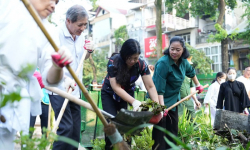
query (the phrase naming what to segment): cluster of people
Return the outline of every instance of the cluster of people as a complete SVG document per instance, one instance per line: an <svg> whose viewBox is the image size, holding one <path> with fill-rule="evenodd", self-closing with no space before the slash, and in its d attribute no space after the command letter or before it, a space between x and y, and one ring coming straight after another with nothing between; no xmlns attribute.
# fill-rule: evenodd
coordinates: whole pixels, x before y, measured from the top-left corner
<svg viewBox="0 0 250 150"><path fill-rule="evenodd" d="M215 120L216 110L217 109L223 109L240 113L249 114L249 110L248 109L250 106L249 96L250 90L250 67L246 67L248 68L245 68L243 76L241 76L236 79L236 69L234 68L228 68L227 73L221 72L216 73L216 77L212 82L212 83L208 89L207 93L204 100L205 107L205 113L209 115L209 108L210 106L211 120L211 124L213 125ZM228 79L227 81L225 80Z"/></svg>

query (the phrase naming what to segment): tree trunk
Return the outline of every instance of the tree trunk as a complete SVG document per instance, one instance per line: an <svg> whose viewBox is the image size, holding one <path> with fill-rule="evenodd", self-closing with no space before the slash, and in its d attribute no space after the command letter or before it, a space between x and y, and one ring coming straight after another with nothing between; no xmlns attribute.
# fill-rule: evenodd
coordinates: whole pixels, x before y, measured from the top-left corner
<svg viewBox="0 0 250 150"><path fill-rule="evenodd" d="M227 39L223 39L221 42L221 51L222 65L222 71L225 72L226 72L229 66L228 53L228 39L226 38Z"/></svg>
<svg viewBox="0 0 250 150"><path fill-rule="evenodd" d="M228 39L226 38L227 39L223 39L221 42L221 53L222 67L222 71L225 72L226 72L229 66L228 63L229 65L228 61L229 63L228 56ZM225 28L223 24L224 20L225 11L226 11L225 9L226 5L225 0L219 0L219 8L218 8L220 13L217 21L218 24L221 25L222 28Z"/></svg>
<svg viewBox="0 0 250 150"><path fill-rule="evenodd" d="M94 61L92 57L92 55L90 55L89 60L90 63L93 71L93 81L96 81L97 83L97 76L96 67L94 63Z"/></svg>
<svg viewBox="0 0 250 150"><path fill-rule="evenodd" d="M161 12L162 0L155 0L154 5L155 3L156 11L156 23L155 21L156 29L157 43L156 48L157 56L157 60L161 57L162 49L162 28L161 21L162 23L161 18Z"/></svg>

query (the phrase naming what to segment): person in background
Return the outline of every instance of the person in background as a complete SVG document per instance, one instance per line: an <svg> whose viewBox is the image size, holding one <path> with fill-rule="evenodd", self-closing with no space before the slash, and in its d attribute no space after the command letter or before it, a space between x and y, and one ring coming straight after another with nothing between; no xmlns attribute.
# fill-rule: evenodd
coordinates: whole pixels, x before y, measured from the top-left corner
<svg viewBox="0 0 250 150"><path fill-rule="evenodd" d="M209 87L205 97L204 100L205 109L204 113L208 115L209 115L209 105L210 107L211 119L211 123L213 126L216 112L217 99L218 97L221 84L225 82L226 78L226 74L223 72L219 72L216 74L216 78L212 81L212 83Z"/></svg>
<svg viewBox="0 0 250 150"><path fill-rule="evenodd" d="M250 103L245 87L243 83L235 80L236 78L236 69L234 68L228 68L227 73L228 81L224 83L221 84L220 87L216 108L219 109L223 109L240 113L250 114L249 113L247 109L250 105Z"/></svg>
<svg viewBox="0 0 250 150"><path fill-rule="evenodd" d="M148 65L148 67L150 71L151 76L153 77L154 73L154 71L155 67L152 65Z"/></svg>
<svg viewBox="0 0 250 150"><path fill-rule="evenodd" d="M157 90L158 94L158 98L161 105L165 105L167 108L171 106L180 100L180 90L182 83L186 76L192 79L196 86L196 90L198 90L200 94L203 90L203 86L199 82L195 74L195 69L191 66L187 60L189 56L189 52L185 45L185 42L183 38L179 36L174 36L170 41L169 48L165 50L164 55L157 62L155 66L155 72L154 70L153 80ZM168 115L161 120L157 125L163 127L176 136L177 136L178 132L178 106L168 112ZM163 150L171 148L171 146L167 144L164 138L165 135L171 142L176 143L172 138L165 134L161 131L154 127L152 134L152 138L155 142L152 149Z"/></svg>
<svg viewBox="0 0 250 150"><path fill-rule="evenodd" d="M181 99L185 98L186 96L190 95L191 91L194 92L195 92L195 88L194 90L195 85L193 81L189 78L186 75L185 78L183 82L181 87L180 92ZM195 117L195 111L193 102L191 98L190 99L183 102L178 106L178 116L184 115L183 114L184 106L187 110L187 115L192 118L191 119ZM195 106L198 108L202 107L201 106L201 104L198 100L196 96L197 95L193 95L192 97L195 102ZM192 58L192 56L191 56L188 58L187 59L190 64L193 64L191 60Z"/></svg>
<svg viewBox="0 0 250 150"><path fill-rule="evenodd" d="M141 75L144 84L149 94L151 99L159 104L157 92L154 85L147 65L145 61L139 58L141 51L139 42L133 39L127 39L123 44L121 48L120 53L115 55L109 59L107 66L107 74L101 91L101 95L103 110L115 116L117 115L118 111L123 108L127 110L128 103L132 105L134 112L138 110L141 103L140 101L134 98L135 82ZM106 143L105 148L107 150L112 149L111 142L106 135L105 140Z"/></svg>
<svg viewBox="0 0 250 150"><path fill-rule="evenodd" d="M242 82L245 86L245 88L249 98L250 98L250 67L246 67L248 68L245 68L243 75L237 78L236 80Z"/></svg>

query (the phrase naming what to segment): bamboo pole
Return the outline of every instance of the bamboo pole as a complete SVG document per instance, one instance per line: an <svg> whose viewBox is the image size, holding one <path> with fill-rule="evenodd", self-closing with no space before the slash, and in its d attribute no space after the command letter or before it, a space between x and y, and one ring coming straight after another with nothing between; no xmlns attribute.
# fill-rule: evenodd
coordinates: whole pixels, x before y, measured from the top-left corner
<svg viewBox="0 0 250 150"><path fill-rule="evenodd" d="M32 6L28 0L22 0L22 1L29 12L34 19L35 21L38 25L48 40L56 52L59 50L59 49L47 31L42 23L40 18L33 6ZM89 102L96 113L97 115L100 119L104 125L105 127L108 124L106 120L99 110L98 108L92 99L89 95L87 91L84 86L77 77L73 70L72 69L68 64L66 67L82 91L85 97Z"/></svg>
<svg viewBox="0 0 250 150"><path fill-rule="evenodd" d="M168 108L167 107L167 111L169 111L181 103L187 100L200 91L198 91L198 90L194 92L185 97L179 101ZM202 87L205 88L206 88L210 85L206 84L206 85Z"/></svg>

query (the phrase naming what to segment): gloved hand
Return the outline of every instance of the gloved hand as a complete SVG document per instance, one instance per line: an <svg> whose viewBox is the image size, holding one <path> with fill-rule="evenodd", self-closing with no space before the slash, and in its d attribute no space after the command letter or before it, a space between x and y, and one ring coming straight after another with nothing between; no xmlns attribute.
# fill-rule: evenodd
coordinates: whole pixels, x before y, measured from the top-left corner
<svg viewBox="0 0 250 150"><path fill-rule="evenodd" d="M64 84L66 91L68 91L70 87L71 87L73 91L74 91L76 84L73 79L69 78L70 77L65 77L64 80Z"/></svg>
<svg viewBox="0 0 250 150"><path fill-rule="evenodd" d="M244 114L249 115L249 112L247 108L245 108L243 112Z"/></svg>
<svg viewBox="0 0 250 150"><path fill-rule="evenodd" d="M205 108L204 114L209 115L209 109L210 108L206 107Z"/></svg>
<svg viewBox="0 0 250 150"><path fill-rule="evenodd" d="M149 123L156 124L158 124L163 117L163 112L162 112L157 115L155 115L150 119Z"/></svg>
<svg viewBox="0 0 250 150"><path fill-rule="evenodd" d="M112 145L123 141L123 139L119 132L117 130L114 124L108 124L108 125L104 127L104 132L106 133L112 144Z"/></svg>
<svg viewBox="0 0 250 150"><path fill-rule="evenodd" d="M63 68L65 66L71 63L73 60L72 56L70 52L67 48L63 46L64 47L61 47L57 53L54 53L50 56L52 56L53 64L57 67Z"/></svg>
<svg viewBox="0 0 250 150"><path fill-rule="evenodd" d="M200 85L196 87L196 90L200 91L198 93L199 95L202 91L203 92L204 89L202 85Z"/></svg>
<svg viewBox="0 0 250 150"><path fill-rule="evenodd" d="M133 108L133 111L137 111L138 110L140 105L141 105L141 102L139 100L135 100L132 104Z"/></svg>
<svg viewBox="0 0 250 150"><path fill-rule="evenodd" d="M85 41L84 48L85 49L90 53L92 53L94 50L94 45L92 41L86 39Z"/></svg>
<svg viewBox="0 0 250 150"><path fill-rule="evenodd" d="M41 89L44 88L44 85L42 81L42 77L40 73L37 71L35 71L33 75L34 76L36 77L38 81L41 88Z"/></svg>

